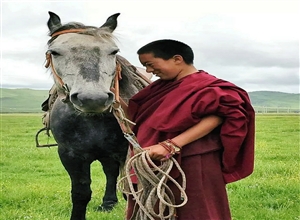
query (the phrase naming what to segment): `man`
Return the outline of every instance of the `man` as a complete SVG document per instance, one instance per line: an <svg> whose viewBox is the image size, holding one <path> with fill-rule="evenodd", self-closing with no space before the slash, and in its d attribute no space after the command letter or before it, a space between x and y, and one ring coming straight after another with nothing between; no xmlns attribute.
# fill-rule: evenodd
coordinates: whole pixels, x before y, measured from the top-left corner
<svg viewBox="0 0 300 220"><path fill-rule="evenodd" d="M217 78L203 71L196 68L193 64L194 55L192 49L184 43L174 40L158 40L144 46L138 50L139 59L142 65L146 67L146 71L160 78L134 96L129 102L128 112L130 117L136 124L133 129L141 146L146 150L153 161L166 161L171 156L176 158L185 174L187 183L186 192L188 199L187 204L177 209L177 220L227 220L231 218L226 189L226 183L234 182L247 176L253 172L254 154L254 112L247 93L242 89L231 83ZM131 217L134 211L135 203L130 196L128 200L127 219ZM169 183L177 202L180 203L180 193L173 184ZM170 174L179 182L183 182L177 169L173 169ZM132 176L132 181L137 184L137 179Z"/></svg>

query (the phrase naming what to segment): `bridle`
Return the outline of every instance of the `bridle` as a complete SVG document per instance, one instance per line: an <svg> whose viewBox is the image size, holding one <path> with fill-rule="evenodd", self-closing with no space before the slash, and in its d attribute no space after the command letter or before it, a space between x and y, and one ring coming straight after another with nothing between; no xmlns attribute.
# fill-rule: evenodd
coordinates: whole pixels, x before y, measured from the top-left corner
<svg viewBox="0 0 300 220"><path fill-rule="evenodd" d="M56 78L56 79L60 85L64 90L67 99L69 98L68 96L70 91L67 84L66 85L58 74L54 67L52 59L51 52L47 51L46 54L46 62L45 66L47 69L50 65L53 76ZM117 60L116 63L115 76L111 90L115 95L115 100L118 102L123 102L123 100L121 100L119 90L119 80L122 79L121 72L122 71L120 63ZM66 101L66 99L63 100Z"/></svg>
<svg viewBox="0 0 300 220"><path fill-rule="evenodd" d="M54 67L52 59L51 52L47 51L46 54L46 62L45 66L47 69L50 65L52 72L52 73L61 86L64 90L68 99L69 92L70 92L68 87L67 84L66 85L58 74ZM119 89L119 80L122 79L121 72L122 71L120 63L117 60L116 62L115 76L113 85L114 84L111 88L112 91L115 95L115 99L117 102L121 102L120 98ZM51 35L51 37L55 37L61 35L61 34L72 33L78 33L83 32L86 30L84 29L71 29L69 30L65 30L57 32Z"/></svg>
<svg viewBox="0 0 300 220"><path fill-rule="evenodd" d="M110 107L110 111L112 111L120 126L123 132L125 137L133 146L140 147L134 134L132 130L131 131L131 126L135 124L134 122L130 121L127 117L127 108L128 106L124 100L120 96L119 86L119 82L122 78L121 74L122 70L121 65L117 60L116 63L115 75L114 80L110 89L114 94L115 99L114 100ZM63 81L61 77L58 74L54 67L52 59L51 52L47 51L46 54L46 61L45 68L51 67L52 73L60 85L64 90L63 98L60 99L64 102L69 101L69 95L70 91L67 85ZM62 34L71 33L77 33L84 32L86 29L71 29L69 30L65 30L57 32L51 35L51 37L55 37Z"/></svg>

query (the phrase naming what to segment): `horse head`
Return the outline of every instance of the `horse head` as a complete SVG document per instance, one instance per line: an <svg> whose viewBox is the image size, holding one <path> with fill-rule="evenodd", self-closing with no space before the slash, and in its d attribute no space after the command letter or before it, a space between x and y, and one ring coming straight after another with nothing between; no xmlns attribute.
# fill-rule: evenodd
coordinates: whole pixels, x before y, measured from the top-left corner
<svg viewBox="0 0 300 220"><path fill-rule="evenodd" d="M105 111L110 107L114 100L114 95L111 91L111 87L116 73L117 60L116 59L119 49L115 42L113 32L117 26L117 17L121 14L117 13L109 17L103 25L99 27L87 26L77 22L73 22L62 25L60 17L53 12L49 12L50 17L47 24L51 38L48 42L47 58L50 63L54 77L55 83L60 94L64 94L72 104L77 111L84 113L101 113Z"/></svg>

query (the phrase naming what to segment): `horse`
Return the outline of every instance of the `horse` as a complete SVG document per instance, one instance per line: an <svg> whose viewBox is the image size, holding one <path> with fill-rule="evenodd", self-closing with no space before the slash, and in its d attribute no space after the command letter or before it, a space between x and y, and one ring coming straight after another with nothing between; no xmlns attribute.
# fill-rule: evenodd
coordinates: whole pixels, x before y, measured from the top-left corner
<svg viewBox="0 0 300 220"><path fill-rule="evenodd" d="M70 22L62 25L59 15L49 11L49 19L47 23L50 39L47 43L48 48L46 53L47 59L46 68L50 65L57 97L47 108L51 108L48 127L57 143L60 161L69 175L71 182L71 197L72 203L71 220L82 220L86 218L86 208L91 198L91 164L95 161L100 162L106 177L106 183L105 192L98 210L103 211L110 211L118 202L116 185L118 177L128 155L128 141L125 137L119 122L111 110L116 100L115 90L113 86L118 80L118 68L122 77L118 81L120 99L126 104L130 98L140 90L149 84L146 78L139 74L138 70L123 57L118 55L119 49L116 43L116 38L113 33L117 26L117 18L121 13L112 14L101 27L87 26L78 22Z"/></svg>

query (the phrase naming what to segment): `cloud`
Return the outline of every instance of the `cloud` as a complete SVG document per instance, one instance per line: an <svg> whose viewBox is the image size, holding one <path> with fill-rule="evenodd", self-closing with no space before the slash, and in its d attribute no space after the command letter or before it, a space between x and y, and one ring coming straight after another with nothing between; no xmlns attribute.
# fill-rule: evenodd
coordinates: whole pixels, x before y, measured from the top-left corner
<svg viewBox="0 0 300 220"><path fill-rule="evenodd" d="M133 65L140 66L136 52L143 45L151 41L164 38L170 38L179 40L188 44L193 48L195 55L195 66L219 77L237 84L248 91L265 90L299 93L299 2L295 0L277 1L262 0L264 1L248 0L232 1L228 0L210 1L206 0L192 1L181 0L139 1L135 0L127 1L118 0L102 1L29 1L25 2L17 1L3 1L1 23L2 27L1 48L2 55L1 64L1 86L12 88L24 87L28 88L49 89L53 81L49 73L44 66L48 38L48 30L46 24L49 17L48 11L52 11L59 15L63 23L74 21L82 22L87 25L101 26L109 16L117 12L122 13L118 19L118 27L115 31L120 49L120 55L125 56Z"/></svg>

